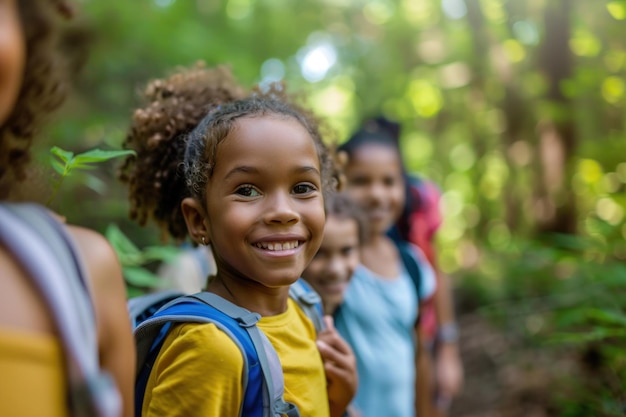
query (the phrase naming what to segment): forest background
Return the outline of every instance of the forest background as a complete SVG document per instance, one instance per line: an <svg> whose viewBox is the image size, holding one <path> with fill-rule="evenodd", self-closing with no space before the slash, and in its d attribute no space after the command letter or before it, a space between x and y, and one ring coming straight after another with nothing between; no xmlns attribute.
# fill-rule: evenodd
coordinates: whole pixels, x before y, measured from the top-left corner
<svg viewBox="0 0 626 417"><path fill-rule="evenodd" d="M203 60L209 65L228 64L244 86L285 79L291 90L305 92L313 109L333 126L338 141L343 141L364 117L383 114L402 123L401 144L409 169L440 184L445 219L437 239L440 267L453 278L462 329L467 380L465 392L455 406L455 416L528 415L596 416L622 415L626 406L626 317L624 313L626 280L626 134L624 96L626 92L626 1L594 0L82 0L79 22L90 27L89 56L67 104L46 135L37 166L50 167L50 148L55 145L78 154L93 148L120 150L133 108L140 103L139 92L148 80L168 74L173 68ZM148 271L172 253L172 241L164 247L154 227L141 228L129 220L126 191L116 179L117 159L61 177L50 168L51 188L59 188L51 207L73 221L105 232L120 252L131 294L157 283Z"/></svg>

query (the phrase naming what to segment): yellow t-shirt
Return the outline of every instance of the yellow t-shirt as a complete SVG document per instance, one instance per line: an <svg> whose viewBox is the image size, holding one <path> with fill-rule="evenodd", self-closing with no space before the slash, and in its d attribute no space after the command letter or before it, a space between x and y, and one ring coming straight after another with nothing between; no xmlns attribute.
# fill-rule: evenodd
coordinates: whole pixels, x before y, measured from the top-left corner
<svg viewBox="0 0 626 417"><path fill-rule="evenodd" d="M161 349L147 383L141 415L147 417L201 416L206 417L234 417L238 415L243 398L242 379L244 362L240 350L230 338L213 324L179 324L171 330ZM276 349L283 368L285 384L285 400L297 404L302 417L329 417L329 410L326 383L322 360L315 344L316 333L312 324L299 307L290 298L286 312L275 316L262 317L258 325Z"/></svg>
<svg viewBox="0 0 626 417"><path fill-rule="evenodd" d="M0 328L0 415L10 417L65 417L69 415L66 399L67 395L67 388L65 366L65 354L59 341L52 335L34 333L16 329Z"/></svg>

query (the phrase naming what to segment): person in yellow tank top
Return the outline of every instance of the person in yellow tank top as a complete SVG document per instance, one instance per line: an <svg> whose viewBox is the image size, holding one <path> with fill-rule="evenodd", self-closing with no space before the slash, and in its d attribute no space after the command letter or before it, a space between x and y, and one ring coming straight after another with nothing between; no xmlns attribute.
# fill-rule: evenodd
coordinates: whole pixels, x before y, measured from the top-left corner
<svg viewBox="0 0 626 417"><path fill-rule="evenodd" d="M70 6L63 0L0 0L0 207L14 200L25 201L23 180L26 176L30 150L43 121L62 103L67 84L72 75L67 73L66 65L71 58L62 52L60 39L63 32L63 19L71 16ZM68 373L66 369L66 354L62 346L57 325L39 289L34 285L31 277L8 248L0 243L0 415L26 417L70 417L70 407L68 403ZM88 352L99 355L101 367L112 376L122 396L123 404L121 416L131 417L133 409L133 384L134 354L132 333L126 310L126 294L120 266L113 250L103 236L91 230L69 225L63 225L79 250L95 312L98 337L98 352Z"/></svg>
<svg viewBox="0 0 626 417"><path fill-rule="evenodd" d="M332 189L330 156L312 116L286 96L283 85L274 85L263 91L247 92L235 82L229 70L223 67L208 69L200 64L149 83L145 91L146 106L136 110L124 146L137 152L135 157L128 158L121 170L121 179L129 185L131 215L143 224L150 218L175 239L181 241L189 237L197 244L210 245L218 271L206 285L206 290L261 316L258 325L275 348L283 368L286 400L295 404L303 417L340 417L356 391L356 368L349 349L333 327L317 336L311 322L289 297L289 287L297 280L320 246L325 221L324 194ZM237 416L242 405L243 358L235 343L213 324L178 324L170 330L158 354L147 383L141 413L143 417L184 416Z"/></svg>

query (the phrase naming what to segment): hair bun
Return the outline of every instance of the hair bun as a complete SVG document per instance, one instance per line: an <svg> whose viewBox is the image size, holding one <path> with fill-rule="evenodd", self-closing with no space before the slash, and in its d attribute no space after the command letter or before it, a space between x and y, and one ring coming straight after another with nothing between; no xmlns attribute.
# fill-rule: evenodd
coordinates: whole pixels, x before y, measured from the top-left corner
<svg viewBox="0 0 626 417"><path fill-rule="evenodd" d="M401 127L399 123L391 120L383 116L378 116L368 120L364 124L365 129L372 133L382 132L392 137L396 142L399 141Z"/></svg>

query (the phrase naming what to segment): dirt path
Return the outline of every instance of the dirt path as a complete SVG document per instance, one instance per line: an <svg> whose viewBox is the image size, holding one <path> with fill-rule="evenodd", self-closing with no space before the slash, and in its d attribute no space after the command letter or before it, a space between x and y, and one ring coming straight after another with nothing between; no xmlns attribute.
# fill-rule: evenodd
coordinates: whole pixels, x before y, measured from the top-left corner
<svg viewBox="0 0 626 417"><path fill-rule="evenodd" d="M452 406L450 417L538 417L553 416L557 413L550 404L549 394L553 391L556 376L571 371L573 361L568 357L554 358L554 352L547 352L523 343L518 331L499 330L483 317L477 314L459 315L459 323L461 331L461 351L465 372L465 389Z"/></svg>

